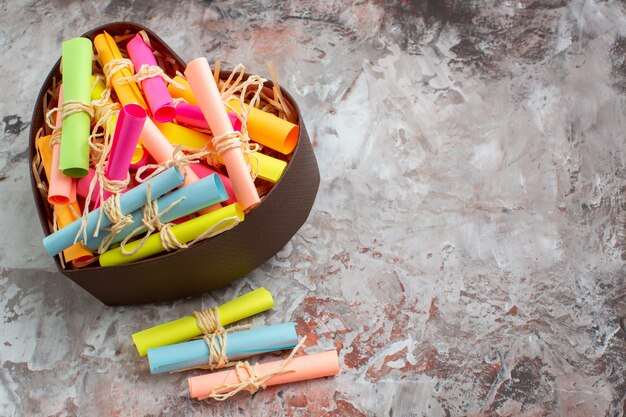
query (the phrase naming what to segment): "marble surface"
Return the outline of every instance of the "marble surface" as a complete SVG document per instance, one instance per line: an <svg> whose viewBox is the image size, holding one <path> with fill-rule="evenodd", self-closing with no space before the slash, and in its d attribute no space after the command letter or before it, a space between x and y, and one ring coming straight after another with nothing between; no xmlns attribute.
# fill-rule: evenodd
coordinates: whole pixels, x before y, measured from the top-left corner
<svg viewBox="0 0 626 417"><path fill-rule="evenodd" d="M543 0L481 2L472 0L343 2L209 1L0 1L0 214L0 416L275 416L623 416L626 391L625 275L626 169L626 8L621 1ZM28 183L27 140L31 109L41 82L60 53L60 42L107 21L132 20L152 28L186 59L203 55L231 66L241 61L253 72L265 74L268 59L277 63L281 82L300 102L322 172L321 190L307 223L283 250L259 269L221 291L167 304L117 308L105 307L57 272L41 245L42 234ZM261 285L275 294L276 308L249 321L253 326L296 320L302 334L308 334L306 353L338 348L342 373L335 378L270 388L253 396L244 393L225 403L189 400L184 374L150 376L145 360L138 358L128 335L138 330L222 302Z"/></svg>

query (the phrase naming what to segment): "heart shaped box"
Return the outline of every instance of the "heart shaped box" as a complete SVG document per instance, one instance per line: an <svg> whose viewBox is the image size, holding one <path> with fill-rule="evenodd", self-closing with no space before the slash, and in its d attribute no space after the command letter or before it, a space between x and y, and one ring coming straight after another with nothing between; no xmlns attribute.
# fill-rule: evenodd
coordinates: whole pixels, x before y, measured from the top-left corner
<svg viewBox="0 0 626 417"><path fill-rule="evenodd" d="M162 254L152 258L120 266L107 267L91 266L81 269L65 269L58 256L53 257L60 272L107 305L125 305L158 302L196 295L223 287L255 269L277 253L299 229L308 217L319 187L319 171L312 147L298 107L291 95L281 88L283 94L298 115L299 133L298 143L281 179L265 197L260 205L247 214L245 220L233 229L217 236L197 243L189 248ZM42 85L34 108L30 132L29 159L31 170L31 183L36 206L45 235L51 234L49 221L52 217L51 208L39 192L32 170L32 164L37 152L35 141L38 129L44 125L44 98L55 77L61 79L59 58ZM185 69L185 63L165 42L147 28L131 22L117 22L101 26L81 35L93 40L96 35L105 31L114 36L137 32L143 30L149 35L153 49L173 58L176 63L165 72ZM219 76L225 80L230 72L222 71ZM266 85L271 87L272 83L268 81Z"/></svg>

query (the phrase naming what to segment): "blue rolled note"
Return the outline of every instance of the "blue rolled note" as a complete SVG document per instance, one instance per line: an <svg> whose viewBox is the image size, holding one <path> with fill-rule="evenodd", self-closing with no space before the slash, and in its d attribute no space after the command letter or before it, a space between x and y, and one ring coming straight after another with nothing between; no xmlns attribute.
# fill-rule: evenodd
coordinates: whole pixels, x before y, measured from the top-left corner
<svg viewBox="0 0 626 417"><path fill-rule="evenodd" d="M210 175L191 184L176 190L169 194L158 199L157 202L158 212L164 211L178 200L180 201L160 217L161 223L167 223L196 212L205 208L221 202L226 201L229 197L219 176L215 174ZM132 213L133 223L125 228L117 234L111 243L113 244L121 241L139 227L143 225L143 210L139 209ZM96 250L107 234L101 232L98 237L88 236L87 241L83 243L88 249ZM138 237L142 233L137 233ZM146 231L145 226L143 231Z"/></svg>
<svg viewBox="0 0 626 417"><path fill-rule="evenodd" d="M163 195L167 192L183 184L184 178L179 169L175 167L171 167L158 175L119 196L120 212L124 215L131 213L145 205L147 201L146 187L150 184L150 200L155 199ZM52 256L56 255L74 244L76 236L80 229L81 223L80 218L65 227L50 235L46 236L43 240L43 244L46 251ZM88 236L93 236L97 223L101 208L98 208L88 213L86 230ZM103 213L100 226L101 229L110 225L111 223L108 217ZM78 241L82 241L82 236L79 236Z"/></svg>
<svg viewBox="0 0 626 417"><path fill-rule="evenodd" d="M227 334L226 355L229 361L235 360L263 353L294 348L298 342L298 336L295 329L295 323L291 322L272 326L269 326ZM191 341L157 348L148 349L148 357L151 374L155 374L180 370L209 364L209 348L204 340L199 339Z"/></svg>

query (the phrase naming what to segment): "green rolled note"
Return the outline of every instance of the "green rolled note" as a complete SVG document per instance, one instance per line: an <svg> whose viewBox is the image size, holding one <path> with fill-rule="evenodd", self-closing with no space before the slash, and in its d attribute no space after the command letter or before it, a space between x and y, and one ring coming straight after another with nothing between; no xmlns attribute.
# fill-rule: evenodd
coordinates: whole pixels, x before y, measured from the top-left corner
<svg viewBox="0 0 626 417"><path fill-rule="evenodd" d="M209 229L213 232L217 232L225 229L231 226L233 222L242 222L245 214L237 202L220 209L205 214L174 226L170 229L172 233L181 244L190 242L199 237ZM166 250L161 241L161 237L158 233L150 236L138 250L133 254L124 255L120 247L108 250L100 255L99 260L101 266L108 266L119 265L143 259L162 252ZM138 245L140 240L137 240L125 245L126 252L132 252Z"/></svg>
<svg viewBox="0 0 626 417"><path fill-rule="evenodd" d="M92 42L86 38L78 37L62 43L62 63L61 61L64 103L75 102L91 103L92 49ZM88 175L89 163L89 151L90 117L87 112L82 111L63 118L59 168L64 175L75 178L80 178Z"/></svg>
<svg viewBox="0 0 626 417"><path fill-rule="evenodd" d="M198 325L194 315L183 318L162 324L133 334L132 338L141 357L146 356L148 349L180 343L198 336L202 335L202 331ZM274 301L270 292L266 289L261 287L226 303L218 307L218 314L220 325L225 326L267 310L274 307Z"/></svg>

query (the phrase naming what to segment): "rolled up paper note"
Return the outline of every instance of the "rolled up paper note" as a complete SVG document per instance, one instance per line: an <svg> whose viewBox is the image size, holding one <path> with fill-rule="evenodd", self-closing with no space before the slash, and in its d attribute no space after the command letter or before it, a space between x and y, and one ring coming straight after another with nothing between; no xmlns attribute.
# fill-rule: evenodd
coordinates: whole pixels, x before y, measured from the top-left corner
<svg viewBox="0 0 626 417"><path fill-rule="evenodd" d="M158 220L164 224L173 221L177 219L197 212L205 208L224 201L229 197L220 179L216 174L202 179L194 183L176 190L166 195L159 198L156 202L156 212L163 213ZM139 236L147 230L144 225L144 217L143 210L139 209L131 214L133 223L123 229L112 239L111 244L117 243L123 240L133 232L135 236ZM106 235L101 233L98 237L88 236L85 246L94 250L98 248Z"/></svg>
<svg viewBox="0 0 626 417"><path fill-rule="evenodd" d="M206 58L200 57L189 62L185 71L188 82L211 129L216 138L234 132L232 125L225 109L215 81ZM251 176L241 147L230 147L222 152L222 157L233 185L238 204L241 204L245 211L249 210L260 203L260 199Z"/></svg>
<svg viewBox="0 0 626 417"><path fill-rule="evenodd" d="M136 104L128 104L123 107L119 114L112 143L111 151L105 172L105 177L109 180L121 181L127 178L131 161L139 140L147 115L146 111L140 106ZM104 194L105 199L112 195L109 191L105 189Z"/></svg>
<svg viewBox="0 0 626 417"><path fill-rule="evenodd" d="M247 124L248 134L252 140L286 155L292 152L297 144L299 129L298 125L256 108L251 107L247 119ZM241 102L236 99L232 99L227 102L233 108L241 115ZM248 109L249 107L246 103L244 108Z"/></svg>
<svg viewBox="0 0 626 417"><path fill-rule="evenodd" d="M271 386L331 376L339 375L339 360L337 351L333 350L316 354L294 357L287 361L276 361L254 365L255 374L261 377L271 374L279 370L283 371L272 376L264 382L263 386ZM201 400L217 395L226 394L235 390L245 390L246 384L252 377L245 368L231 368L229 370L188 378L190 396Z"/></svg>
<svg viewBox="0 0 626 417"><path fill-rule="evenodd" d="M167 139L171 143L175 145L181 145L186 148L197 150L207 147L211 147L210 136L204 133L199 132L193 129L173 123L155 123L159 129Z"/></svg>
<svg viewBox="0 0 626 417"><path fill-rule="evenodd" d="M63 228L78 218L80 211L79 204L75 201L71 203L61 204L53 204L53 208L59 229ZM52 175L52 163L53 155L50 146L51 136L46 136L38 139L37 144L45 174L49 182ZM67 262L85 262L93 258L93 254L84 248L81 243L76 243L63 251L63 259Z"/></svg>
<svg viewBox="0 0 626 417"><path fill-rule="evenodd" d="M74 178L79 178L87 175L89 166L89 152L90 114L80 107L90 106L91 98L92 42L86 38L78 37L62 43L62 74L64 91L62 133L59 167L64 175Z"/></svg>
<svg viewBox="0 0 626 417"><path fill-rule="evenodd" d="M133 212L147 203L147 191L148 183L150 186L150 200L158 199L157 198L176 187L180 186L183 182L183 177L180 171L176 167L172 167L123 194L119 198L120 211L123 216ZM78 219L62 229L45 237L43 240L44 247L49 254L53 256L72 245L80 230L82 219ZM86 231L87 235L94 235L102 207L92 211L87 214ZM111 225L111 220L103 213L100 225L100 229ZM82 241L82 234L80 235L77 241Z"/></svg>
<svg viewBox="0 0 626 417"><path fill-rule="evenodd" d="M165 163L173 158L175 149L171 142L167 139L151 119L148 117L145 121L141 135L142 145L159 164ZM198 180L198 178L194 172L187 166L184 167L185 173L184 185L189 185Z"/></svg>
<svg viewBox="0 0 626 417"><path fill-rule="evenodd" d="M112 85L121 104L124 105L135 103L146 109L148 108L136 83L132 80L122 83L117 82L123 78L129 79L133 74L130 68L126 67L122 67L110 76ZM97 35L94 39L94 46L98 53L98 58L103 68L113 60L121 60L123 57L113 38L107 32Z"/></svg>
<svg viewBox="0 0 626 417"><path fill-rule="evenodd" d="M132 338L140 356L145 356L148 349L182 342L198 336L203 333L194 316L189 316L183 318L162 324L133 334ZM217 317L221 326L226 326L246 318L270 309L274 307L274 301L270 292L266 289L262 287L245 294L217 307Z"/></svg>
<svg viewBox="0 0 626 417"><path fill-rule="evenodd" d="M94 176L95 176L95 171L93 168L89 168L88 174L84 177L80 178L77 182L77 194L82 198L86 199L89 193L89 189ZM89 210L96 208L99 204L99 200L100 182L96 180L95 185L91 193L90 204Z"/></svg>
<svg viewBox="0 0 626 417"><path fill-rule="evenodd" d="M276 158L271 157L260 152L255 152L249 155L246 155L246 158L250 163L254 172L256 172L258 177L275 184L279 181L287 166L286 162Z"/></svg>
<svg viewBox="0 0 626 417"><path fill-rule="evenodd" d="M232 204L236 202L236 200L230 179L226 176L216 171L207 165L201 162L197 163L194 163L190 165L191 168L197 176L201 179L213 174L217 174L220 178L225 189L227 193L228 197L223 203L227 205Z"/></svg>
<svg viewBox="0 0 626 417"><path fill-rule="evenodd" d="M76 181L72 178L65 175L59 170L60 148L59 142L53 144L52 149L50 174L48 177L48 202L51 204L64 204L76 202ZM62 123L62 104L63 100L62 85L59 88L59 95L57 107L55 124L59 130Z"/></svg>
<svg viewBox="0 0 626 417"><path fill-rule="evenodd" d="M225 353L224 357L226 361L231 361L249 357L253 355L294 348L298 342L298 336L295 329L295 323L284 323L278 325L262 327L249 330L225 334ZM175 371L202 366L215 365L209 361L213 360L207 341L200 339L187 342L149 349L147 354L151 373L155 374ZM216 356L221 357L222 343L213 341Z"/></svg>
<svg viewBox="0 0 626 417"><path fill-rule="evenodd" d="M172 144L181 145L187 148L196 149L206 148L213 150L210 136L184 126L178 125L174 123L157 123L156 125L163 134ZM268 156L259 152L256 152L249 155L245 155L245 159L250 161L253 169L259 178L274 183L278 182L287 167L287 163L279 159ZM218 156L217 161L224 164L223 156Z"/></svg>
<svg viewBox="0 0 626 417"><path fill-rule="evenodd" d="M105 86L101 79L97 79L96 76L92 76L92 82L93 88L91 94L92 100L98 100L100 99L105 88ZM136 163L143 159L145 155L143 148L140 142L138 142L132 157L131 164ZM117 114L113 114L109 121L109 131L114 132L118 117ZM109 98L105 104L105 105L109 105L114 102ZM98 109L98 106L95 106L96 110Z"/></svg>
<svg viewBox="0 0 626 417"><path fill-rule="evenodd" d="M178 87L173 84L169 84L167 88L170 94L174 98L181 98L185 100L189 104L197 105L198 103L193 94L187 80L181 76L177 75L173 79L176 83L182 85L184 88L184 90L179 89Z"/></svg>
<svg viewBox="0 0 626 417"><path fill-rule="evenodd" d="M202 129L211 130L199 106L181 102L176 105L176 121L186 125ZM228 115L234 130L239 131L241 130L241 122L235 114L229 112Z"/></svg>
<svg viewBox="0 0 626 417"><path fill-rule="evenodd" d="M142 88L154 119L159 122L169 122L173 120L176 115L171 95L168 91L165 81L160 76L154 76L141 81ZM151 49L144 41L141 35L137 34L127 45L127 51L137 72L145 65L148 67L157 67L158 65Z"/></svg>
<svg viewBox="0 0 626 417"><path fill-rule="evenodd" d="M237 202L236 203L211 212L207 213L183 223L174 226L170 228L172 234L180 244L184 245L200 237L206 233L210 235L217 234L244 220L244 214ZM134 241L125 245L125 250L128 254L122 253L122 248L118 247L107 251L101 254L99 260L101 266L112 266L125 264L146 258L155 255L172 248L166 248L161 235L151 235L139 248L139 241Z"/></svg>

